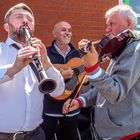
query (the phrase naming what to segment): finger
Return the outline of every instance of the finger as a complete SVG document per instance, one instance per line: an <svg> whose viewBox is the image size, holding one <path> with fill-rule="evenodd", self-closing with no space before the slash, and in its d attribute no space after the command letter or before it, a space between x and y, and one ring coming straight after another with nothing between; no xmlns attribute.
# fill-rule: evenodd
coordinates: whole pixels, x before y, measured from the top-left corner
<svg viewBox="0 0 140 140"><path fill-rule="evenodd" d="M33 53L38 53L38 50L32 47L26 47L21 49L17 52L20 54L24 54L32 52Z"/></svg>
<svg viewBox="0 0 140 140"><path fill-rule="evenodd" d="M83 40L79 41L79 45L80 44L84 42L87 42L89 40L85 39L81 39Z"/></svg>
<svg viewBox="0 0 140 140"><path fill-rule="evenodd" d="M73 101L69 106L67 111L70 112L77 109L77 108L74 103Z"/></svg>
<svg viewBox="0 0 140 140"><path fill-rule="evenodd" d="M62 109L63 113L67 113L70 105L71 99L68 99L64 104L62 108L64 109Z"/></svg>
<svg viewBox="0 0 140 140"><path fill-rule="evenodd" d="M62 111L65 115L68 111L68 107L65 103L62 110Z"/></svg>
<svg viewBox="0 0 140 140"><path fill-rule="evenodd" d="M35 37L33 38L31 38L31 43L35 43L40 44L41 42L41 40Z"/></svg>
<svg viewBox="0 0 140 140"><path fill-rule="evenodd" d="M33 55L38 53L38 51L36 50L21 50L23 51L18 51L17 56L23 58L32 58Z"/></svg>
<svg viewBox="0 0 140 140"><path fill-rule="evenodd" d="M66 71L64 69L60 68L58 69L62 72Z"/></svg>
<svg viewBox="0 0 140 140"><path fill-rule="evenodd" d="M38 46L40 49L45 48L46 48L42 41L40 39L36 38L32 38L31 41L31 42L34 47Z"/></svg>
<svg viewBox="0 0 140 140"><path fill-rule="evenodd" d="M33 47L42 49L40 48L42 48L41 44L42 46L41 41L41 40L36 38L32 38L31 42L32 46Z"/></svg>
<svg viewBox="0 0 140 140"><path fill-rule="evenodd" d="M85 47L88 41L87 39L83 39L78 43L78 47L81 48Z"/></svg>

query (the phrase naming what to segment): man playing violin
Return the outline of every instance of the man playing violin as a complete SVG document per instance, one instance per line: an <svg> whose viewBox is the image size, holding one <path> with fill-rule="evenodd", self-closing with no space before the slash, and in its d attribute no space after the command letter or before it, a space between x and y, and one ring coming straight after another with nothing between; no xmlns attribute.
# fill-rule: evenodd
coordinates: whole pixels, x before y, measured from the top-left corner
<svg viewBox="0 0 140 140"><path fill-rule="evenodd" d="M63 107L63 113L68 111L72 111L81 107L91 106L93 105L95 109L95 126L96 130L100 137L104 140L133 140L140 139L140 108L139 110L140 104L140 67L139 63L140 57L140 39L134 36L127 42L125 42L125 46L123 44L122 47L125 47L117 56L111 58L110 63L106 72L99 66L98 61L99 55L96 50L93 43L90 50L82 57L88 77L90 81L95 87L84 94L83 94L78 97L71 102L71 106L69 108L70 100L66 101ZM106 32L111 35L116 36L121 33L128 29L132 30L132 33L137 35L134 30L136 29L137 25L137 17L135 12L129 6L125 5L118 5L108 10L105 14L105 18L107 27L106 28ZM86 46L88 40L84 39L79 42L79 48Z"/></svg>

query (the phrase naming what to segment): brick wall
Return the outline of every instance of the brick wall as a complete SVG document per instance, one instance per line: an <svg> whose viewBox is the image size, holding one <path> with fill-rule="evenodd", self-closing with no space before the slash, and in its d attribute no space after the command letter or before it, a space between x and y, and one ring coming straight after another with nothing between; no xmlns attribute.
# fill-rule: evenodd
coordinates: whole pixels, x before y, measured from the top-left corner
<svg viewBox="0 0 140 140"><path fill-rule="evenodd" d="M26 4L33 10L35 17L36 24L35 25L35 36L39 38L43 41L46 46L50 45L51 42L53 38L52 34L52 30L55 23L62 20L68 21L72 26L73 28L73 34L72 41L75 47L77 47L77 43L83 38L91 39L95 41L96 40L100 39L105 32L105 27L104 14L106 10L117 4L119 0L0 0L0 41L4 41L6 39L7 35L3 28L3 18L6 11L12 6L18 3L23 2ZM107 68L108 62L107 63L103 63L101 66L105 69Z"/></svg>
<svg viewBox="0 0 140 140"><path fill-rule="evenodd" d="M23 2L30 6L31 7L35 15L36 24L35 28L36 26L35 36L41 38L46 45L49 45L52 39L53 39L52 32L53 25L58 21L65 20L69 22L72 25L73 29L73 35L72 42L73 42L75 46L77 46L77 42L83 38L86 38L94 40L100 39L100 38L104 32L105 28L104 16L104 12L109 8L117 4L118 4L118 0L0 0L0 40L5 40L7 34L6 33L3 29L3 18L5 13L9 8L17 3Z"/></svg>

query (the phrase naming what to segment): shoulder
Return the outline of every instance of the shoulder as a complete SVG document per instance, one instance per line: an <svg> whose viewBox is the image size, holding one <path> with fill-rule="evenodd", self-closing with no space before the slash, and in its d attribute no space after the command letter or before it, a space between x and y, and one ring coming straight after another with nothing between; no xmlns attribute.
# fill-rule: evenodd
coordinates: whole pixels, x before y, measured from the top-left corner
<svg viewBox="0 0 140 140"><path fill-rule="evenodd" d="M5 46L5 42L0 42L0 46L1 48L4 44Z"/></svg>
<svg viewBox="0 0 140 140"><path fill-rule="evenodd" d="M7 48L5 42L0 42L0 55L5 54L5 53L7 50Z"/></svg>
<svg viewBox="0 0 140 140"><path fill-rule="evenodd" d="M139 54L140 52L140 40L135 40L137 41L133 41L130 45L129 43L128 49L128 53L130 51L134 53L138 52Z"/></svg>
<svg viewBox="0 0 140 140"><path fill-rule="evenodd" d="M123 52L122 54L126 55L127 54L134 54L138 49L140 52L140 40L135 40L133 41L127 45L127 46Z"/></svg>
<svg viewBox="0 0 140 140"><path fill-rule="evenodd" d="M137 50L140 51L140 40L136 42L135 45L136 46L135 48L136 52Z"/></svg>
<svg viewBox="0 0 140 140"><path fill-rule="evenodd" d="M4 47L6 46L5 42L0 42L0 49L6 48Z"/></svg>
<svg viewBox="0 0 140 140"><path fill-rule="evenodd" d="M54 44L55 40L53 40L51 44L52 45L50 45L46 47L47 51L50 51L48 52L55 50Z"/></svg>

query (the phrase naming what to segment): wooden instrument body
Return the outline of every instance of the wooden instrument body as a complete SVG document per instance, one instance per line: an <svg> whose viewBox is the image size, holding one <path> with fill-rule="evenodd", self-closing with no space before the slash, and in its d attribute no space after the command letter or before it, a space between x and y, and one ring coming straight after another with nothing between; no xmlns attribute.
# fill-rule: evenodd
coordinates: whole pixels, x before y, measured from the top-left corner
<svg viewBox="0 0 140 140"><path fill-rule="evenodd" d="M56 98L53 99L60 101L65 100L70 97L74 97L76 93L75 92L79 89L75 89L78 88L80 84L84 84L83 83L88 81L87 77L83 80L85 81L82 81L85 75L86 75L85 71L82 72L77 75L77 74L75 75L74 73L74 76L77 76L77 81L72 90L67 90L66 88L61 96L54 97ZM83 67L83 64L81 59L77 57L73 58L65 64L54 64L55 67L61 72L61 71L69 68L74 69L79 67Z"/></svg>

